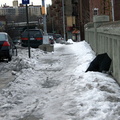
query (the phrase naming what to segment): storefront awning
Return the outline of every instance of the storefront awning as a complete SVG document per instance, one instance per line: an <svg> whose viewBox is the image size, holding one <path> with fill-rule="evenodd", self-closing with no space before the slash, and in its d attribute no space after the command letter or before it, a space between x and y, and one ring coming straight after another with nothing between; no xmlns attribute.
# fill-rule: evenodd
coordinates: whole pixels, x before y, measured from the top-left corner
<svg viewBox="0 0 120 120"><path fill-rule="evenodd" d="M81 32L79 30L75 30L71 33L74 34L79 34Z"/></svg>

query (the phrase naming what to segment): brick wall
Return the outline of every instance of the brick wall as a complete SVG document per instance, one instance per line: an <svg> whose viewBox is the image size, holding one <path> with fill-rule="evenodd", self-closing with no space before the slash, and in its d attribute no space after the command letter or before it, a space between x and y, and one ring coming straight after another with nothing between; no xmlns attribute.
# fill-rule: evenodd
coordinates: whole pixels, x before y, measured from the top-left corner
<svg viewBox="0 0 120 120"><path fill-rule="evenodd" d="M90 21L93 21L94 12L94 8L95 10L97 7L98 13L97 15L107 15L111 18L109 19L112 20L112 15L111 4L111 0L90 0Z"/></svg>
<svg viewBox="0 0 120 120"><path fill-rule="evenodd" d="M115 21L120 20L120 0L114 0L114 9Z"/></svg>

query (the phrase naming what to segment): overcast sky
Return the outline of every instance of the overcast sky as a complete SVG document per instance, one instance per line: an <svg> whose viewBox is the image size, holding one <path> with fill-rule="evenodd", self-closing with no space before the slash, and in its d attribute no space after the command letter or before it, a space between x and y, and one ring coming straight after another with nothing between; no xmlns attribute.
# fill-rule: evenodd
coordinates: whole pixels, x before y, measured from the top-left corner
<svg viewBox="0 0 120 120"><path fill-rule="evenodd" d="M0 5L2 5L6 3L7 5L12 6L12 4L13 0L1 0L0 3ZM32 1L33 3L33 5L41 5L42 0L29 0L31 5ZM47 4L51 4L51 0L45 0L46 5ZM19 3L22 3L22 0L18 0Z"/></svg>

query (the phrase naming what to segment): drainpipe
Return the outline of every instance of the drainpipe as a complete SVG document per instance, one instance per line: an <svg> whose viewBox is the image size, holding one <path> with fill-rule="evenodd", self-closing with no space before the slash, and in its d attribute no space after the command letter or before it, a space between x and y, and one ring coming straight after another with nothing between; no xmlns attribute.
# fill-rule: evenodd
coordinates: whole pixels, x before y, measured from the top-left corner
<svg viewBox="0 0 120 120"><path fill-rule="evenodd" d="M112 12L112 18L114 22L114 4L113 0L111 0Z"/></svg>

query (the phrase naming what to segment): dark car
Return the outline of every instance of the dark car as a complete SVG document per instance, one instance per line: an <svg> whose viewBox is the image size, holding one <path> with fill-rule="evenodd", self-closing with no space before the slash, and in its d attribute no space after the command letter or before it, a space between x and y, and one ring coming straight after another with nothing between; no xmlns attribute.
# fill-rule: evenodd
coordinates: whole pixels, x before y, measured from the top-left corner
<svg viewBox="0 0 120 120"><path fill-rule="evenodd" d="M30 43L30 47L36 48L40 47L38 46L43 44L43 34L42 30L38 29L29 29L29 37ZM21 38L21 45L24 47L28 47L28 30L26 30L22 33Z"/></svg>
<svg viewBox="0 0 120 120"><path fill-rule="evenodd" d="M7 59L9 60L7 61L11 61L12 56L14 52L15 47L12 41L12 40L9 35L5 32L0 32L0 60Z"/></svg>

